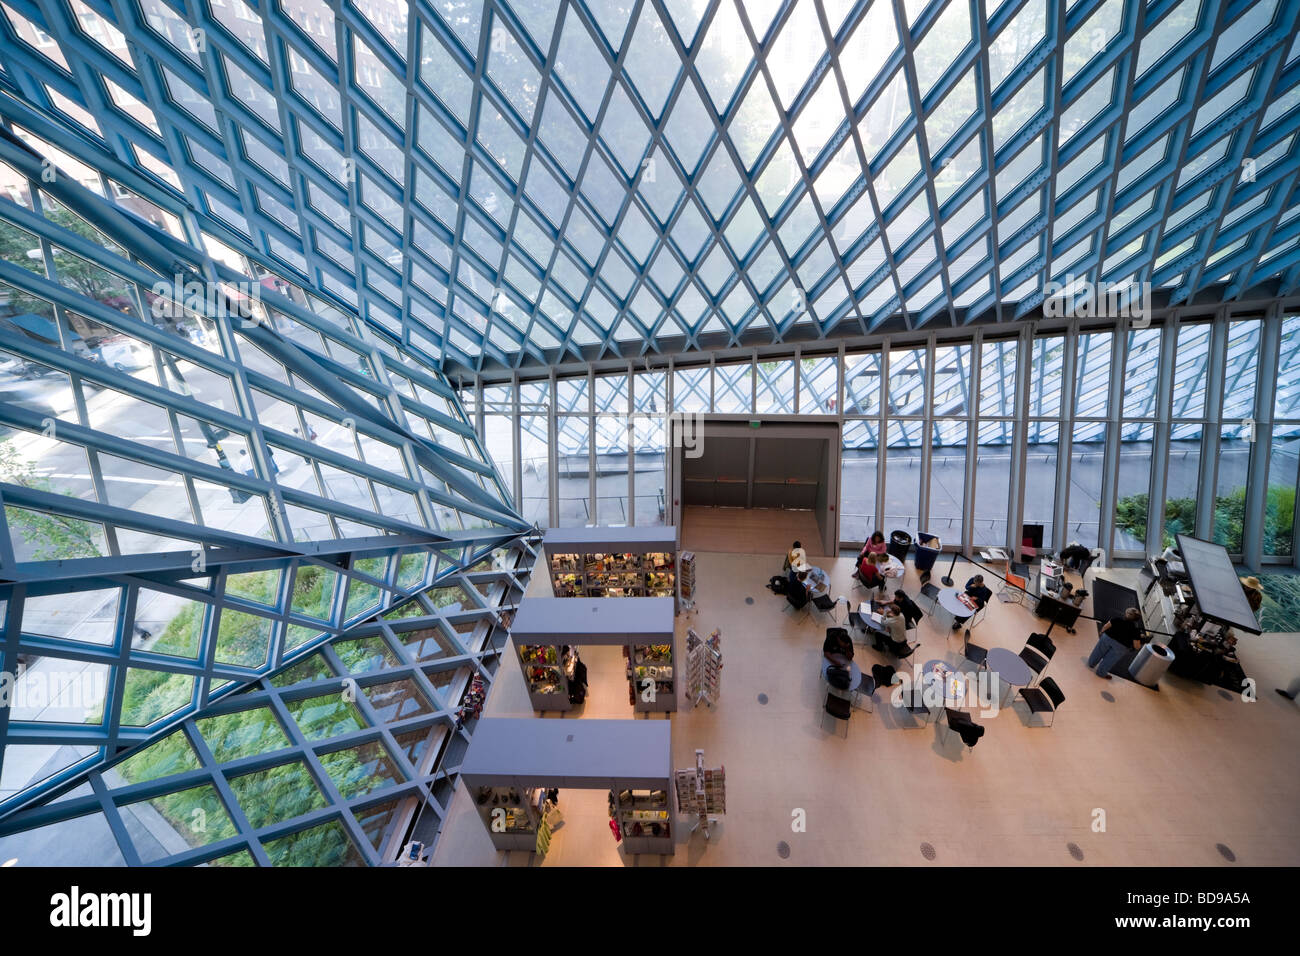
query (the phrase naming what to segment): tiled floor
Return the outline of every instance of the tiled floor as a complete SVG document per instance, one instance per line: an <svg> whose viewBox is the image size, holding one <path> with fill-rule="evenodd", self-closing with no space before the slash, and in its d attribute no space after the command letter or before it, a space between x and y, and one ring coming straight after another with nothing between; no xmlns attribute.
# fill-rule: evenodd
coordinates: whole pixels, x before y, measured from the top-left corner
<svg viewBox="0 0 1300 956"><path fill-rule="evenodd" d="M708 553L699 555L700 607L696 616L678 618L677 649L682 653L686 628L723 628L723 699L715 709L673 715L675 766L691 766L695 747L728 769L728 810L709 843L680 824L675 857L629 857L621 853L608 829L604 792L562 791L565 819L546 858L495 851L462 785L434 855L436 865L715 865L924 864L923 843L932 846L935 864L1074 865L1070 844L1082 852L1084 865L1228 865L1219 844L1244 865L1300 864L1300 707L1277 696L1272 689L1300 674L1299 635L1244 636L1240 648L1246 672L1258 680L1258 701L1248 702L1214 688L1166 676L1158 693L1120 679L1102 681L1083 662L1095 640L1095 625L1081 622L1076 635L1053 631L1059 652L1047 670L1068 697L1051 729L1027 728L1022 707L981 719L988 731L973 752L936 726L906 730L881 694L874 714L854 711L846 740L821 725L820 647L826 624L781 613L781 601L762 586L781 565L777 556ZM631 717L618 650L584 651L591 687L586 717ZM1021 647L1025 636L1043 626L1024 608L995 601L972 638L984 646ZM508 658L487 702L489 716L526 716L530 713L519 669ZM958 656L959 641L944 623L928 616L920 625L917 661ZM831 566L834 593L849 592L852 558L845 556ZM866 668L885 659L860 645L855 659ZM546 596L545 576L536 575L528 594ZM905 587L914 596L920 586L909 564ZM959 564L955 576L963 583L972 571ZM777 854L782 841L790 846L788 860Z"/></svg>

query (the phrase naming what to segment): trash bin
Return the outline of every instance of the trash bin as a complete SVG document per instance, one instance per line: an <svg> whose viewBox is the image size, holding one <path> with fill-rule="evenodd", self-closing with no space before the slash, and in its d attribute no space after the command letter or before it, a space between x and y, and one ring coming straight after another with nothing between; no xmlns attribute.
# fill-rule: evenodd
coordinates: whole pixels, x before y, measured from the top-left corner
<svg viewBox="0 0 1300 956"><path fill-rule="evenodd" d="M1141 648L1129 669L1129 673L1137 682L1150 686L1155 686L1174 661L1175 655L1166 645L1152 641L1146 644Z"/></svg>
<svg viewBox="0 0 1300 956"><path fill-rule="evenodd" d="M891 532L889 544L887 546L887 552L900 561L905 561L912 544L912 537L908 532L896 530Z"/></svg>
<svg viewBox="0 0 1300 956"><path fill-rule="evenodd" d="M939 538L926 532L920 532L917 537L914 560L914 565L919 574L931 571L941 551L941 544Z"/></svg>

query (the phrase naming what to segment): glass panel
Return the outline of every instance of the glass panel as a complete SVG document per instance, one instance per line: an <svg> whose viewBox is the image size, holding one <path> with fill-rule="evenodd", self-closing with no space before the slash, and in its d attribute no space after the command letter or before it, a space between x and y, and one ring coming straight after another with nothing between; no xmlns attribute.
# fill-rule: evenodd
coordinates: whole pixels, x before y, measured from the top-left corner
<svg viewBox="0 0 1300 956"><path fill-rule="evenodd" d="M1262 322L1258 320L1233 321L1229 325L1222 419L1240 419L1254 416L1255 407L1255 392L1258 369L1258 358L1261 340Z"/></svg>
<svg viewBox="0 0 1300 956"><path fill-rule="evenodd" d="M1104 468L1105 440L1107 426L1103 423L1076 423L1073 430L1066 543L1077 541L1086 547L1097 548L1099 530L1101 486Z"/></svg>
<svg viewBox="0 0 1300 956"><path fill-rule="evenodd" d="M255 828L286 821L327 805L304 762L298 761L228 778L229 784L251 825Z"/></svg>
<svg viewBox="0 0 1300 956"><path fill-rule="evenodd" d="M981 352L981 363L979 413L983 416L1013 416L1015 412L1016 373L1019 344L1015 339L982 343Z"/></svg>
<svg viewBox="0 0 1300 956"><path fill-rule="evenodd" d="M1289 556L1293 554L1295 503L1297 480L1300 475L1297 466L1297 439L1293 436L1274 435L1270 451L1269 475L1265 506L1263 552L1268 555Z"/></svg>
<svg viewBox="0 0 1300 956"><path fill-rule="evenodd" d="M423 696L409 677L400 680L366 687L365 692L379 719L385 722L390 722L426 713L433 712Z"/></svg>
<svg viewBox="0 0 1300 956"><path fill-rule="evenodd" d="M196 721L197 728L218 762L225 762L265 753L288 746L289 742L268 708L257 708L200 719Z"/></svg>
<svg viewBox="0 0 1300 956"><path fill-rule="evenodd" d="M1155 399L1162 332L1158 327L1138 330L1131 330L1128 334L1126 368L1123 380L1123 415L1127 418L1153 418L1156 414Z"/></svg>
<svg viewBox="0 0 1300 956"><path fill-rule="evenodd" d="M366 865L364 858L348 837L342 825L334 821L263 843L264 848L274 866L289 866L350 867Z"/></svg>
<svg viewBox="0 0 1300 956"><path fill-rule="evenodd" d="M319 760L345 799L351 799L403 780L402 774L379 740L375 740L350 749L335 751L319 755Z"/></svg>
<svg viewBox="0 0 1300 956"><path fill-rule="evenodd" d="M639 416L634 421L635 456L632 464L635 498L635 523L639 526L662 526L665 519L666 445L666 424L664 419L644 416Z"/></svg>
<svg viewBox="0 0 1300 956"><path fill-rule="evenodd" d="M1145 553L1149 503L1149 483L1151 478L1154 426L1149 423L1134 427L1125 427L1122 433L1117 491L1115 549Z"/></svg>
<svg viewBox="0 0 1300 956"><path fill-rule="evenodd" d="M1056 422L1030 422L1028 428L1025 492L1025 524L1043 526L1043 546L1050 550L1054 539L1054 515L1060 427Z"/></svg>
<svg viewBox="0 0 1300 956"><path fill-rule="evenodd" d="M146 864L194 847L199 847L236 835L237 831L220 800L215 787L205 785L122 806L120 810L132 843Z"/></svg>
<svg viewBox="0 0 1300 956"><path fill-rule="evenodd" d="M1166 492L1162 543L1165 548L1174 545L1176 533L1195 535L1201 451L1202 431L1201 425L1176 425L1172 427L1166 479Z"/></svg>
<svg viewBox="0 0 1300 956"><path fill-rule="evenodd" d="M755 367L757 396L755 411L759 413L780 414L792 414L794 410L794 361L785 361L759 361Z"/></svg>
<svg viewBox="0 0 1300 956"><path fill-rule="evenodd" d="M964 523L964 510L963 500L966 470L967 424L965 420L941 419L934 422L931 443L931 461L928 520L924 530L938 536L942 542L958 543L963 539Z"/></svg>
<svg viewBox="0 0 1300 956"><path fill-rule="evenodd" d="M817 357L803 357L799 364L799 398L801 414L834 414L836 410L838 383L838 361L836 355Z"/></svg>
<svg viewBox="0 0 1300 956"><path fill-rule="evenodd" d="M559 517L559 527L581 527L590 524L593 519L590 497L590 459L591 419L584 416L567 415L558 417L559 440L557 450Z"/></svg>
<svg viewBox="0 0 1300 956"><path fill-rule="evenodd" d="M311 740L319 740L360 729L365 725L355 704L343 695L335 693L286 702L286 707L306 737Z"/></svg>
<svg viewBox="0 0 1300 956"><path fill-rule="evenodd" d="M1205 412L1209 351L1212 327L1207 323L1183 325L1178 330L1177 346L1172 393L1172 414L1173 418L1202 418Z"/></svg>
<svg viewBox="0 0 1300 956"><path fill-rule="evenodd" d="M1221 430L1219 452L1217 462L1218 473L1215 503L1213 540L1235 554L1241 552L1245 509L1246 488L1250 462L1252 444L1248 427L1240 425L1224 425Z"/></svg>
<svg viewBox="0 0 1300 956"><path fill-rule="evenodd" d="M1006 421L984 421L979 424L975 479L975 512L972 531L972 543L977 546L1004 546L1007 540L1007 522L1012 456L1013 423ZM981 386L983 403L984 390Z"/></svg>
<svg viewBox="0 0 1300 956"><path fill-rule="evenodd" d="M886 498L877 523L887 536L894 530L906 530L915 538L918 531L919 495L922 453L921 446L924 439L923 423L915 421L901 422L889 422L886 458Z"/></svg>
<svg viewBox="0 0 1300 956"><path fill-rule="evenodd" d="M840 535L842 542L864 542L877 527L875 507L879 428L876 422L850 420L845 422L842 441L840 486L841 496Z"/></svg>

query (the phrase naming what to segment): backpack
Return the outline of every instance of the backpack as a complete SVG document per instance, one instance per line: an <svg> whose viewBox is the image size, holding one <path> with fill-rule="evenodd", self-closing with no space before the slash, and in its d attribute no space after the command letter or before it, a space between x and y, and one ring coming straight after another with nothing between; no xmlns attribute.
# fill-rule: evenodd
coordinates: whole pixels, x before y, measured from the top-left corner
<svg viewBox="0 0 1300 956"><path fill-rule="evenodd" d="M839 690L848 690L851 683L851 675L850 671L842 667L833 665L828 668L826 676L828 684L832 687Z"/></svg>
<svg viewBox="0 0 1300 956"><path fill-rule="evenodd" d="M787 593L786 589L788 582L786 578L778 575L773 575L766 586L772 593L783 595Z"/></svg>

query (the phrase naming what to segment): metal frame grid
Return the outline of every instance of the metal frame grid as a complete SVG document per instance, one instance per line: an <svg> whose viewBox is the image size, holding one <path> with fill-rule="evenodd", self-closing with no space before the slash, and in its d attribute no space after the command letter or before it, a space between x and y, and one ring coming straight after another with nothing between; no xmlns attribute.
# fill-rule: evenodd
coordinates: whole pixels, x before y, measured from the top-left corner
<svg viewBox="0 0 1300 956"><path fill-rule="evenodd" d="M474 673L490 685L508 641L507 623L524 592L537 552L535 544L522 539L490 552L482 562L419 590L412 601L385 613L372 614L295 664L274 670L181 722L176 730L65 781L40 804L12 813L0 821L0 854L22 863L76 862L82 865L377 865L394 862L408 838L421 841L430 854L449 805L474 720L458 721L458 708Z"/></svg>
<svg viewBox="0 0 1300 956"><path fill-rule="evenodd" d="M1295 202L1300 57L1294 4L1222 0L931 0L777 0L756 4L551 0L246 4L239 0L15 0L0 23L6 42L0 114L61 135L44 137L234 247L267 258L299 284L330 290L379 327L456 372L800 340L1034 315L1049 280L1151 281L1169 305L1291 293L1300 281L1300 227Z"/></svg>
<svg viewBox="0 0 1300 956"><path fill-rule="evenodd" d="M1163 550L1165 503L1180 528L1223 543L1248 566L1297 561L1293 533L1286 534L1284 488L1295 486L1300 413L1294 381L1300 380L1300 297L1235 308L1207 306L1155 311L1150 328L1066 321L1057 323L1017 322L965 331L918 332L841 341L836 352L776 347L713 354L707 365L669 359L661 368L591 363L584 378L511 379L513 390L543 389L556 414L517 416L501 402L476 415L499 384L482 378L464 388L463 401L480 426L490 416L517 451L525 438L581 460L605 484L585 490L589 520L599 523L653 523L636 491L647 486L645 460L628 469L627 507L606 507L606 496L620 484L625 441L601 441L619 422L645 433L641 400L622 415L619 402L599 404L607 424L592 434L587 381L610 395L638 394L647 375L661 377L659 412L826 415L841 422L844 457L868 465L867 513L859 514L843 496L837 508L845 547L864 535L858 525L938 532L947 547L1015 546L1014 532L1025 521L1048 525L1047 545L1058 549L1075 538L1124 558ZM557 511L577 512L556 488L511 468L518 496L546 496ZM1134 496L1145 496L1147 519L1141 541L1129 530L1142 524L1137 513L1118 518L1116 509L1144 507ZM637 447L663 455L667 447L653 427ZM840 482L842 496L861 487L863 475L850 480L846 471ZM1007 458L995 477L988 467L988 455ZM1217 499L1245 491L1241 507ZM1087 493L1080 486L1078 468L1087 468ZM551 392L552 381L582 384ZM953 470L940 486L941 464Z"/></svg>

